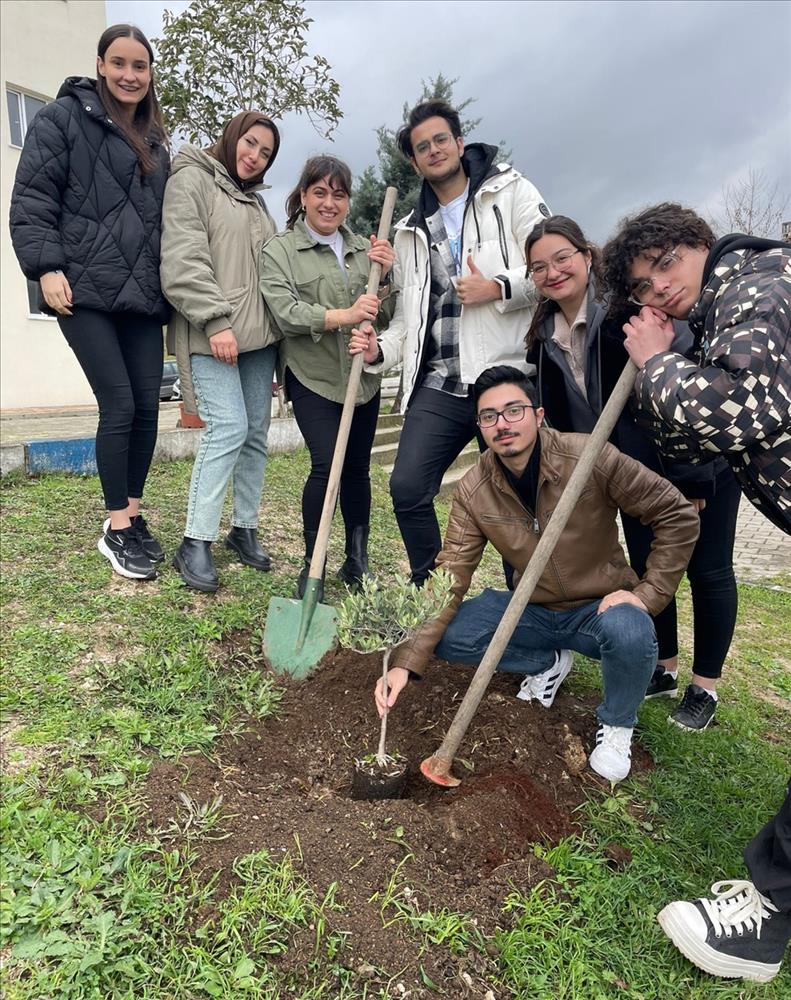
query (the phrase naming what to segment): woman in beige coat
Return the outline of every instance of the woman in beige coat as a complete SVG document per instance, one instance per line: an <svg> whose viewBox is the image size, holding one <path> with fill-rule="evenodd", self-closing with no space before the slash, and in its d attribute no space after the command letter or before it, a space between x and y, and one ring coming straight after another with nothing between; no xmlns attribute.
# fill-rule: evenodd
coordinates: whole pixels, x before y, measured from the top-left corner
<svg viewBox="0 0 791 1000"><path fill-rule="evenodd" d="M260 195L264 175L275 160L281 140L273 121L255 110L236 115L225 127L219 142L205 150L185 145L175 158L165 194L163 213L161 278L163 292L176 311L168 328L168 347L177 357L186 410L199 413L206 426L192 470L185 535L172 561L189 587L206 592L216 591L219 583L210 545L219 537L220 521L228 483L233 480L232 527L224 542L244 564L266 572L272 564L257 538L258 513L263 484L279 331L270 324L259 287L259 259L262 246L276 230Z"/></svg>

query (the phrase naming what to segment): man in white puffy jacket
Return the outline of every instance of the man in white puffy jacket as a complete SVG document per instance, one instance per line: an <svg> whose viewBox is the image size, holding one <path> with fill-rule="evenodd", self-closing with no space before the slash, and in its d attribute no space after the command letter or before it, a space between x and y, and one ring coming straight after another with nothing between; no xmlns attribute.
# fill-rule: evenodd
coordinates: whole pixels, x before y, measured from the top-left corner
<svg viewBox="0 0 791 1000"><path fill-rule="evenodd" d="M508 164L495 165L496 147L477 143L465 147L458 113L445 101L432 100L417 105L398 134L398 146L424 180L416 208L395 226L396 260L392 279L399 293L394 318L379 339L353 330L352 351L363 350L368 371L384 371L403 363L403 405L406 415L390 486L394 509L410 562L412 580L419 584L427 578L442 543L433 503L446 470L477 433L471 387L482 370L498 364L512 364L526 371L524 340L535 303L535 289L525 270L524 244L530 231L549 211L537 189Z"/></svg>

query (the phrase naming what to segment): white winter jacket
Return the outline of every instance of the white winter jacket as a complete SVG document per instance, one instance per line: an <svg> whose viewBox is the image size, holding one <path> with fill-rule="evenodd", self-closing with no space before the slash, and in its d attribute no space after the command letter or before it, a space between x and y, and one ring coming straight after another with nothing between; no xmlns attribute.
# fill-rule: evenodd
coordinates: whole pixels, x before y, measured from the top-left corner
<svg viewBox="0 0 791 1000"><path fill-rule="evenodd" d="M486 368L500 364L510 364L528 372L525 360L525 338L536 302L536 294L532 280L526 276L524 249L526 239L536 224L549 214L538 189L508 164L500 164L479 184L466 208L463 227L462 276L470 274L466 259L470 254L476 266L487 278L496 278L503 287L503 298L499 301L462 308L460 319L460 348L461 380L471 385ZM393 271L393 282L399 293L393 318L380 340L384 361L366 367L371 372L385 371L403 362L403 389L402 410L406 410L418 382L427 332L430 286L430 256L426 230L416 222L416 212L397 222L394 239L396 258ZM465 151L474 155L476 143Z"/></svg>

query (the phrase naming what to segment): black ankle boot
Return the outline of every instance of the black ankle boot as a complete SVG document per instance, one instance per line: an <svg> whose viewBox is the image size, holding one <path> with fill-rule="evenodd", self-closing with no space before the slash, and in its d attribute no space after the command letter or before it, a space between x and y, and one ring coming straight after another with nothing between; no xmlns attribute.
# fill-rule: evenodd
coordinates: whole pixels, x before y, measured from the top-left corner
<svg viewBox="0 0 791 1000"><path fill-rule="evenodd" d="M243 564L264 572L271 571L271 560L268 554L260 545L257 535L257 529L233 526L225 539L225 546L237 554L239 559Z"/></svg>
<svg viewBox="0 0 791 1000"><path fill-rule="evenodd" d="M182 578L190 588L209 593L214 592L219 588L219 582L211 551L211 542L190 538L185 536L173 557L172 564L179 572Z"/></svg>
<svg viewBox="0 0 791 1000"><path fill-rule="evenodd" d="M317 532L312 532L304 531L305 549L305 553L303 567L299 574L295 596L300 600L304 595L309 575L310 565L317 536ZM324 594L325 569L322 573L321 582L318 592L318 599L320 603L323 602Z"/></svg>
<svg viewBox="0 0 791 1000"><path fill-rule="evenodd" d="M336 574L338 578L352 588L356 589L360 587L364 576L369 575L368 557L367 553L369 533L369 525L346 528L346 558L343 564Z"/></svg>

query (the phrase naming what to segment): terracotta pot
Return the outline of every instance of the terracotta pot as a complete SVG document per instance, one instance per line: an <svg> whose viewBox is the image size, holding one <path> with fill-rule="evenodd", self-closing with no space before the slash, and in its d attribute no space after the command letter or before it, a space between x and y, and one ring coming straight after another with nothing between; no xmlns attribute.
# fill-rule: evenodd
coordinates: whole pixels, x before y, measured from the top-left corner
<svg viewBox="0 0 791 1000"><path fill-rule="evenodd" d="M197 414L192 414L185 411L184 404L179 403L180 415L177 425L178 427L187 428L204 428L205 424Z"/></svg>

